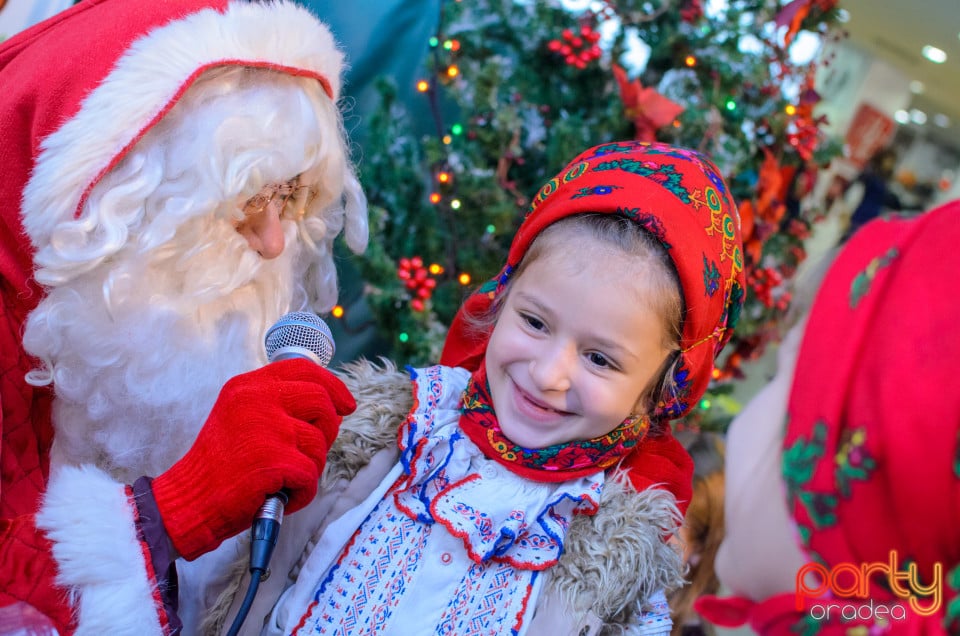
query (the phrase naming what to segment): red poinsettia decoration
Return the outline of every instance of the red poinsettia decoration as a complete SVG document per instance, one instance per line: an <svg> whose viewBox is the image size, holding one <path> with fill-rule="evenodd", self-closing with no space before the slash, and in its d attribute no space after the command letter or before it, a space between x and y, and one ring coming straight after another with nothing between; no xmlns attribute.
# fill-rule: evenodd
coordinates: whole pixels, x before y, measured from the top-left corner
<svg viewBox="0 0 960 636"><path fill-rule="evenodd" d="M780 164L777 158L769 148L762 147L764 158L759 171L757 186L757 213L764 220L772 224L779 223L784 213L783 199L784 187L783 176Z"/></svg>
<svg viewBox="0 0 960 636"><path fill-rule="evenodd" d="M795 0L782 8L775 18L775 22L778 28L787 25L788 27L784 41L784 46L788 47L799 30L803 22L814 7L825 13L837 5L838 0Z"/></svg>
<svg viewBox="0 0 960 636"><path fill-rule="evenodd" d="M749 264L759 263L762 253L763 244L779 225L785 211L784 197L785 189L784 174L777 158L768 148L762 147L765 157L760 168L754 197L738 202L738 208L741 218L741 230L746 260Z"/></svg>
<svg viewBox="0 0 960 636"><path fill-rule="evenodd" d="M626 116L633 121L636 130L635 138L640 141L652 142L656 140L656 132L662 127L671 123L684 111L685 107L674 102L661 94L651 87L643 87L638 78L628 81L626 70L614 63L612 70L618 85Z"/></svg>

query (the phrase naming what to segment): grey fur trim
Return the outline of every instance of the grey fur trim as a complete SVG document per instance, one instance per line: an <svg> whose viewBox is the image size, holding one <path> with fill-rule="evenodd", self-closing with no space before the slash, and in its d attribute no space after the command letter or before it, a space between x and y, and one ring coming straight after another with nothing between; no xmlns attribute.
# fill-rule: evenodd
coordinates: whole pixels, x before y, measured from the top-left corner
<svg viewBox="0 0 960 636"><path fill-rule="evenodd" d="M565 552L557 565L549 571L550 579L547 583L574 615L582 615L590 610L605 622L600 634L629 634L636 628L639 615L644 609L648 598L658 590L670 591L683 585L684 566L677 550L667 540L683 519L672 494L661 489L648 489L638 494L622 477L615 476L606 480L599 512L592 517L578 516L571 523L565 543Z"/></svg>
<svg viewBox="0 0 960 636"><path fill-rule="evenodd" d="M350 480L365 466L376 452L391 446L396 446L398 428L413 407L413 385L408 374L398 370L390 360L380 358L381 367L371 361L361 360L343 365L337 372L355 398L358 406L356 411L344 420L341 430L328 455L327 462L321 481L321 489L342 479Z"/></svg>

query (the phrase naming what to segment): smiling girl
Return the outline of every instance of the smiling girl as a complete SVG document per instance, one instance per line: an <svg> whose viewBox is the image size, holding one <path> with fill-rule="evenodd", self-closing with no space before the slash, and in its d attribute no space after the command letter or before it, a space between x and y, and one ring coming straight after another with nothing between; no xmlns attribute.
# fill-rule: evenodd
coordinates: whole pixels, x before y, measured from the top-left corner
<svg viewBox="0 0 960 636"><path fill-rule="evenodd" d="M536 448L602 437L626 422L635 427L651 413L654 391L675 351L679 349L682 302L676 274L664 249L644 229L624 216L592 214L564 218L545 229L522 262L494 327L486 353L487 378L501 431L520 447Z"/></svg>
<svg viewBox="0 0 960 636"><path fill-rule="evenodd" d="M244 628L246 634L519 634L528 635L668 634L672 625L664 593L683 584L683 561L670 542L691 496L692 461L670 432L669 420L684 415L706 390L716 355L729 338L741 305L743 281L738 215L716 166L698 153L665 145L630 142L596 146L577 157L535 196L499 274L466 299L448 334L440 365L405 372L360 360L340 371L357 404L331 448L315 501L286 520L270 566L274 574L261 583ZM205 611L207 632L232 621L241 605L242 580L224 593L210 588L203 597L220 601Z"/></svg>

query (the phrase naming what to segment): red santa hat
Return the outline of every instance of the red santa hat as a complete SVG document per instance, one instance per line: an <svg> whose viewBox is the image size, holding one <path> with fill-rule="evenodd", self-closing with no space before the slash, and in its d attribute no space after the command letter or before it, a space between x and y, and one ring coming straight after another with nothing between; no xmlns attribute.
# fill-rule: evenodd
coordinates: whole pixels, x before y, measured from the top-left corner
<svg viewBox="0 0 960 636"><path fill-rule="evenodd" d="M0 101L0 195L7 204L0 215L0 274L20 292L29 291L33 251L23 242L21 226L35 250L47 244L56 225L80 217L87 197L99 180L164 116L205 69L234 65L265 68L316 79L334 102L339 98L343 57L327 28L305 9L291 2L259 3L218 0L86 0L0 44L0 83L4 88Z"/></svg>

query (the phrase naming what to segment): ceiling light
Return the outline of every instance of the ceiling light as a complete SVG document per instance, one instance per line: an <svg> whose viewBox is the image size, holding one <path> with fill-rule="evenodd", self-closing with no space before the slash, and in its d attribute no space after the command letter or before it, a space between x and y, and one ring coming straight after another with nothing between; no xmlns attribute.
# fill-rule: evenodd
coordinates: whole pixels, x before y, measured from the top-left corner
<svg viewBox="0 0 960 636"><path fill-rule="evenodd" d="M897 123L902 124L907 124L910 120L910 114L905 110L900 109L894 113L894 118Z"/></svg>
<svg viewBox="0 0 960 636"><path fill-rule="evenodd" d="M915 94L920 94L924 92L924 83L918 80L914 80L910 82L909 88L911 92Z"/></svg>
<svg viewBox="0 0 960 636"><path fill-rule="evenodd" d="M944 114L939 113L934 116L933 120L936 125L943 128L948 128L950 125L950 120L948 116Z"/></svg>
<svg viewBox="0 0 960 636"><path fill-rule="evenodd" d="M910 114L910 120L916 124L921 125L925 124L927 120L927 116L926 113L918 109L911 109Z"/></svg>
<svg viewBox="0 0 960 636"><path fill-rule="evenodd" d="M943 63L947 60L947 54L942 50L931 45L925 45L922 50L923 56L930 61L938 64Z"/></svg>

